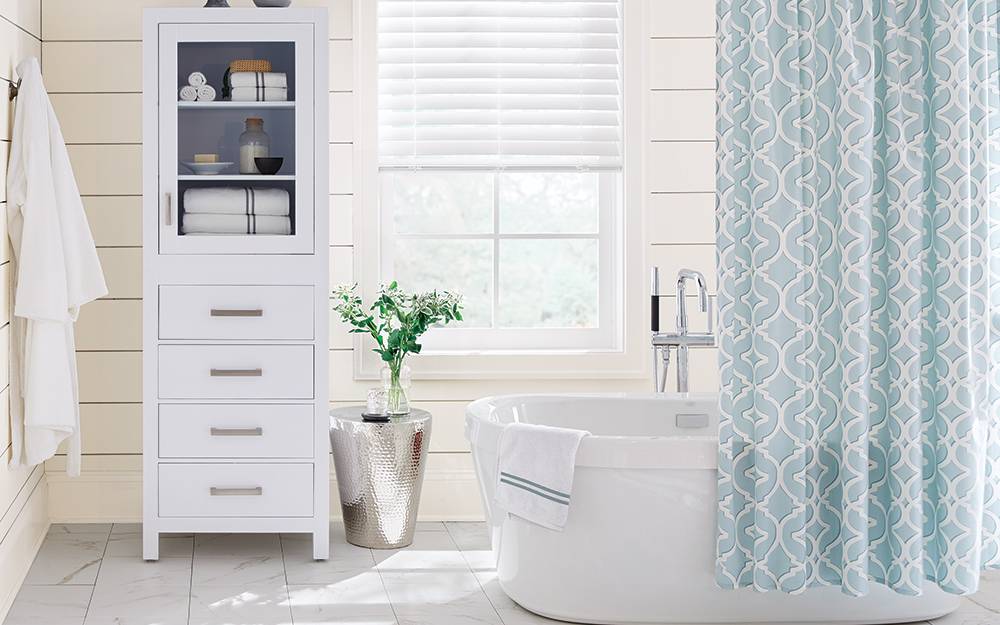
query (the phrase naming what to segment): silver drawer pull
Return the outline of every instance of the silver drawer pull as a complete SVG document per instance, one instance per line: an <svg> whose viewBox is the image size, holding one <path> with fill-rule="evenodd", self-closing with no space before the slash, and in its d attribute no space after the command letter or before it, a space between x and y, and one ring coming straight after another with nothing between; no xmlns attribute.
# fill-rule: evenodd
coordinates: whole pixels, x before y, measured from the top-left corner
<svg viewBox="0 0 1000 625"><path fill-rule="evenodd" d="M210 316L215 317L262 317L263 313L262 309L210 309Z"/></svg>
<svg viewBox="0 0 1000 625"><path fill-rule="evenodd" d="M262 427L248 428L224 428L210 427L210 436L262 436Z"/></svg>
<svg viewBox="0 0 1000 625"><path fill-rule="evenodd" d="M262 377L262 368L250 369L216 369L212 368L210 371L210 377Z"/></svg>
<svg viewBox="0 0 1000 625"><path fill-rule="evenodd" d="M262 487L232 488L228 488L210 487L210 496L262 496Z"/></svg>

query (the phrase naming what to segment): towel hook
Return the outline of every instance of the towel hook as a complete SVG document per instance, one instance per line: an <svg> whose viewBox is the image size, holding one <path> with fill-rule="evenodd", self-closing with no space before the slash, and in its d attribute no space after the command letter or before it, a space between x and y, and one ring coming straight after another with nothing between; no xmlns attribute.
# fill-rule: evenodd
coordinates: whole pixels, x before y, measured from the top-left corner
<svg viewBox="0 0 1000 625"><path fill-rule="evenodd" d="M19 78L16 84L12 81L9 83L8 92L9 100L12 101L17 97L21 83L21 78Z"/></svg>

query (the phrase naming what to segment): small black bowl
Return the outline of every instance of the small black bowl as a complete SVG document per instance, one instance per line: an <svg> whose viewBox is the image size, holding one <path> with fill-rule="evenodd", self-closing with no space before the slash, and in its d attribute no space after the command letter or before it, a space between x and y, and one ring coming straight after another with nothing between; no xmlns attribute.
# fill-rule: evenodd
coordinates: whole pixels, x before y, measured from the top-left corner
<svg viewBox="0 0 1000 625"><path fill-rule="evenodd" d="M254 161L257 168L260 173L266 175L275 175L280 169L283 162L283 157L255 157Z"/></svg>

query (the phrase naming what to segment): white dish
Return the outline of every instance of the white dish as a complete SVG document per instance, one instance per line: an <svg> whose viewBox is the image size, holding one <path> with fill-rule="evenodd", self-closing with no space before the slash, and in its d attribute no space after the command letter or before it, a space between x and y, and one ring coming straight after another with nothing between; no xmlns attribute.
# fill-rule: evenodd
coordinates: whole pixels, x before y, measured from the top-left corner
<svg viewBox="0 0 1000 625"><path fill-rule="evenodd" d="M218 175L229 166L234 162L201 163L186 162L182 162L180 163L197 175Z"/></svg>

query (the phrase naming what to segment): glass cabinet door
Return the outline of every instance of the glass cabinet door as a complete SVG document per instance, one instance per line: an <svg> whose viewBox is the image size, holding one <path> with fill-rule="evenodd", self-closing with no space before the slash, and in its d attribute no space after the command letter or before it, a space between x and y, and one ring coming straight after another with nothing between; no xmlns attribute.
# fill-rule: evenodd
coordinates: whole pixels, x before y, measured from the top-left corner
<svg viewBox="0 0 1000 625"><path fill-rule="evenodd" d="M311 254L314 246L313 225L317 202L314 193L314 97L313 30L310 24L161 24L159 35L159 253L164 254ZM276 162L255 159L265 154L282 159L275 172ZM199 89L202 76L210 89Z"/></svg>

